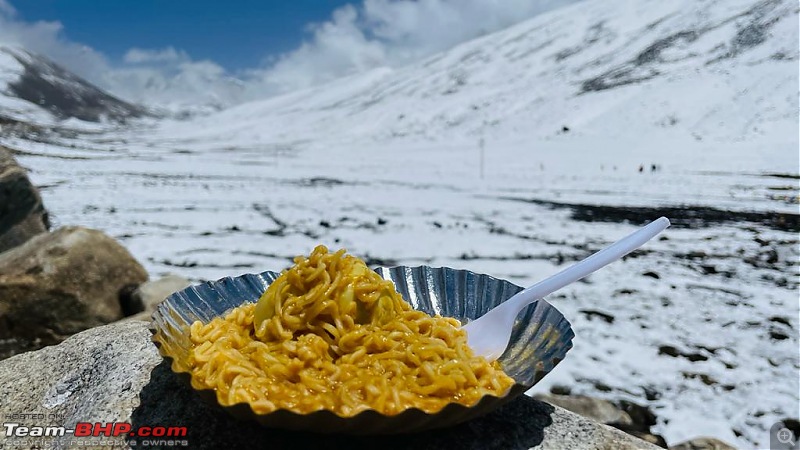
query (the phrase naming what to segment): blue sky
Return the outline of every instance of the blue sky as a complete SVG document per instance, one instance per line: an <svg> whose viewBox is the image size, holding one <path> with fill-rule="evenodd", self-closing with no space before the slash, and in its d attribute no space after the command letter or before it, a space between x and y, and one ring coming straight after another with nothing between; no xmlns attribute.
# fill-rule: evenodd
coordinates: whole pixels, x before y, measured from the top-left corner
<svg viewBox="0 0 800 450"><path fill-rule="evenodd" d="M41 21L58 21L63 24L65 38L83 43L105 54L113 61L120 61L130 48L153 48L174 47L185 51L195 59L209 59L232 71L258 66L265 58L291 51L310 35L306 25L326 21L334 10L348 2L344 0L303 0L281 1L240 0L233 2L223 2L216 0L172 1L145 0L18 0L10 2L17 11L19 19L30 22Z"/></svg>

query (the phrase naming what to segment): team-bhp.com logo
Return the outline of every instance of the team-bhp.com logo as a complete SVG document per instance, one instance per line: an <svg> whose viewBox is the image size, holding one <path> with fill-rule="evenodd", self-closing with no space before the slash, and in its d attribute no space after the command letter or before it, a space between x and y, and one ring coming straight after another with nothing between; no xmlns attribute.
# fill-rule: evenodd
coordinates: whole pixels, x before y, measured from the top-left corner
<svg viewBox="0 0 800 450"><path fill-rule="evenodd" d="M60 436L71 435L77 437L116 437L120 436L137 437L185 437L187 433L187 427L169 427L159 426L149 427L145 426L134 429L131 424L122 422L110 423L100 423L78 422L74 428L68 428L61 426L52 426L48 427L38 426L22 426L17 423L4 423L5 437L29 437Z"/></svg>
<svg viewBox="0 0 800 450"><path fill-rule="evenodd" d="M134 438L156 438L165 440L165 442L153 439L137 441L145 445L155 445L188 446L188 441L174 438L183 438L187 436L187 427L177 426L168 427L164 426L143 426L135 428L129 423L122 422L102 423L80 422L76 424L74 428L67 428L63 426L24 426L18 423L11 423L7 422L3 424L5 437L13 439L60 438L66 437L85 438L85 445L95 445L91 438L113 438L117 437ZM129 440L128 445L136 445L137 440ZM80 441L72 443L79 446L84 444Z"/></svg>

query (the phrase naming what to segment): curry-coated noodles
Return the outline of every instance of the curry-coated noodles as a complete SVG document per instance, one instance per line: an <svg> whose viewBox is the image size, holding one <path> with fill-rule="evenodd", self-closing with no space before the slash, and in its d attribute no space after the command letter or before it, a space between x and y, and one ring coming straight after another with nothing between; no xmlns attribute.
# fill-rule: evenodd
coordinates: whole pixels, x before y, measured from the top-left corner
<svg viewBox="0 0 800 450"><path fill-rule="evenodd" d="M417 408L433 414L452 401L470 406L486 395L503 396L515 382L499 366L473 354L457 319L429 315L413 309L396 291L392 282L383 279L357 258L340 251L331 254L325 246L317 246L309 257L296 257L294 266L284 271L269 287L256 304L245 304L206 324L195 322L190 329L193 346L190 357L193 387L203 389L215 389L220 404L249 403L256 413L263 414L282 409L305 413L325 409L347 418L370 408L386 415L397 414L409 408Z"/></svg>

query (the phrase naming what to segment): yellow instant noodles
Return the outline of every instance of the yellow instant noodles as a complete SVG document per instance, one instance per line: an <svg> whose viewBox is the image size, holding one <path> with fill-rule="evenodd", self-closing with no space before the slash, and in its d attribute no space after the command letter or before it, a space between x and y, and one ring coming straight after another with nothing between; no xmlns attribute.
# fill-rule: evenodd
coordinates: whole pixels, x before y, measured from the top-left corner
<svg viewBox="0 0 800 450"><path fill-rule="evenodd" d="M396 291L392 282L382 279L359 259L339 251L331 254L325 246L318 246L308 258L296 257L294 266L284 271L269 287L256 304L246 304L206 324L195 322L190 329L193 346L190 357L192 383L195 388L215 389L221 405L248 402L256 413L263 414L282 409L305 413L325 409L347 418L370 408L386 415L397 414L408 408L418 408L429 413L436 412L453 401L470 406L486 395L503 396L515 381L502 372L498 364L473 355L467 344L466 335L456 319L430 315L413 309Z"/></svg>

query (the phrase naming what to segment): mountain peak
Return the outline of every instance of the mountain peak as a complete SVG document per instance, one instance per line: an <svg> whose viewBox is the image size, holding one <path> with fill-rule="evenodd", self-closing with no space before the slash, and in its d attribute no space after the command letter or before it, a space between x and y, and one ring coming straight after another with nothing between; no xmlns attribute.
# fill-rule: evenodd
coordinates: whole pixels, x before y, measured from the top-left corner
<svg viewBox="0 0 800 450"><path fill-rule="evenodd" d="M122 122L128 119L149 115L148 111L142 107L126 102L104 91L45 57L16 47L0 46L0 57L5 64L14 66L0 68L0 82L5 81L5 86L0 86L0 93L31 103L48 112L58 119L76 118L84 121L95 122L106 120Z"/></svg>

